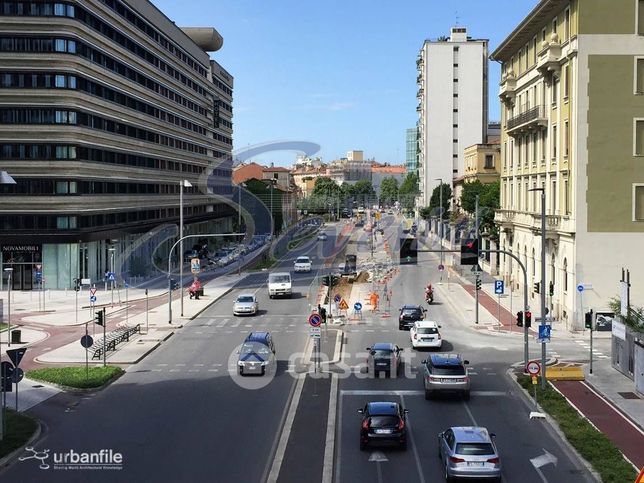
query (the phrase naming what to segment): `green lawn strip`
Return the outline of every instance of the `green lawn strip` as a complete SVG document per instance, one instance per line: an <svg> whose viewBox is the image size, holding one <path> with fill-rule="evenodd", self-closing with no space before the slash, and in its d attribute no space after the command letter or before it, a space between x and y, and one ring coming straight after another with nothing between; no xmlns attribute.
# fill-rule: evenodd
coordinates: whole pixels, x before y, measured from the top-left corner
<svg viewBox="0 0 644 483"><path fill-rule="evenodd" d="M68 387L82 389L101 387L112 379L123 373L123 369L115 366L97 367L89 367L89 376L84 366L76 367L46 368L32 370L27 372L27 377L34 380L42 381L56 384Z"/></svg>
<svg viewBox="0 0 644 483"><path fill-rule="evenodd" d="M296 248L304 242L316 235L316 232L313 232L306 235L296 239L289 242L287 246L288 250L292 250L292 249Z"/></svg>
<svg viewBox="0 0 644 483"><path fill-rule="evenodd" d="M0 443L0 458L4 457L26 444L29 439L35 432L37 428L37 422L33 419L25 415L18 413L13 410L7 408L5 415L6 417L6 426L7 434L5 434L3 439Z"/></svg>
<svg viewBox="0 0 644 483"><path fill-rule="evenodd" d="M265 260L261 260L259 261L248 270L253 271L271 268L277 261L275 258L269 257Z"/></svg>
<svg viewBox="0 0 644 483"><path fill-rule="evenodd" d="M621 483L634 481L637 475L633 468L624 458L622 454L612 441L594 427L573 408L564 397L549 384L544 391L537 384L537 401L546 412L557 422L567 439L585 460L589 462L601 477L604 483ZM518 381L523 388L527 390L531 397L534 393L534 387L529 376L519 374Z"/></svg>
<svg viewBox="0 0 644 483"><path fill-rule="evenodd" d="M8 328L8 324L4 323L0 323L0 331L3 331L7 329Z"/></svg>

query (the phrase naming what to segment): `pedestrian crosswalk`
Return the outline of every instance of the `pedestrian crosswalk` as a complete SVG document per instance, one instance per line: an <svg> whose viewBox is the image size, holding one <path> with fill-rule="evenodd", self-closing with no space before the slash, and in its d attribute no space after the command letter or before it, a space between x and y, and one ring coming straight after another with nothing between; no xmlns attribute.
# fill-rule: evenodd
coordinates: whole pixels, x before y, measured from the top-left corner
<svg viewBox="0 0 644 483"><path fill-rule="evenodd" d="M599 359L610 359L610 356L605 354L602 352L595 349L593 349L592 354L593 352L593 357L595 357ZM575 340L576 343L580 346L586 350L590 352L590 344L588 341L584 340Z"/></svg>

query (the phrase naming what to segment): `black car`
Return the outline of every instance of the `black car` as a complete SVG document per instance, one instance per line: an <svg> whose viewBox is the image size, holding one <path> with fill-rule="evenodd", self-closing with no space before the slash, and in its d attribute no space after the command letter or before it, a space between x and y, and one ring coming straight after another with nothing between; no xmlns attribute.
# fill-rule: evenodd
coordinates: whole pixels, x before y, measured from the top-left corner
<svg viewBox="0 0 644 483"><path fill-rule="evenodd" d="M360 439L360 449L365 450L370 443L393 444L399 445L402 449L406 449L407 445L406 426L406 415L408 410L402 408L400 404L396 402L368 402L363 409L358 409L358 413L363 415L361 424Z"/></svg>
<svg viewBox="0 0 644 483"><path fill-rule="evenodd" d="M405 305L400 309L399 320L399 330L409 330L414 324L414 322L419 321L424 319L425 314L425 310L422 306L418 305Z"/></svg>
<svg viewBox="0 0 644 483"><path fill-rule="evenodd" d="M376 343L371 347L365 348L369 353L367 360L367 370L375 376L382 372L389 376L397 376L401 367L401 353L403 349L392 343Z"/></svg>

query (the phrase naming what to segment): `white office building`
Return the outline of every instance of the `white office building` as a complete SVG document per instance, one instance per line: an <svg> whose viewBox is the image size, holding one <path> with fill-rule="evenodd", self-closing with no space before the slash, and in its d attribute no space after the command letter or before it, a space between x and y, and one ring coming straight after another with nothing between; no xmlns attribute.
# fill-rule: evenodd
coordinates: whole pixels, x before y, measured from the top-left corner
<svg viewBox="0 0 644 483"><path fill-rule="evenodd" d="M470 39L465 27L452 27L450 36L424 42L417 58L418 78L418 103L417 110L419 114L418 131L419 157L418 162L420 194L416 204L420 207L428 206L433 189L440 183L437 179L442 179L444 183L452 184L452 179L464 175L464 147L485 142L488 116L487 92L488 88L488 39Z"/></svg>

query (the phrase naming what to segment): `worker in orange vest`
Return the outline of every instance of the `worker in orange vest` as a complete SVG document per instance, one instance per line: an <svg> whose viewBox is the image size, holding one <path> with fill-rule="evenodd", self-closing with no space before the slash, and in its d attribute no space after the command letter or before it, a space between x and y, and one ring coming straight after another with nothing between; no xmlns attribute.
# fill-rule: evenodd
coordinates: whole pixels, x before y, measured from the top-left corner
<svg viewBox="0 0 644 483"><path fill-rule="evenodd" d="M378 305L379 297L376 292L372 292L370 296L370 301L372 309L372 311L377 311L378 309Z"/></svg>

